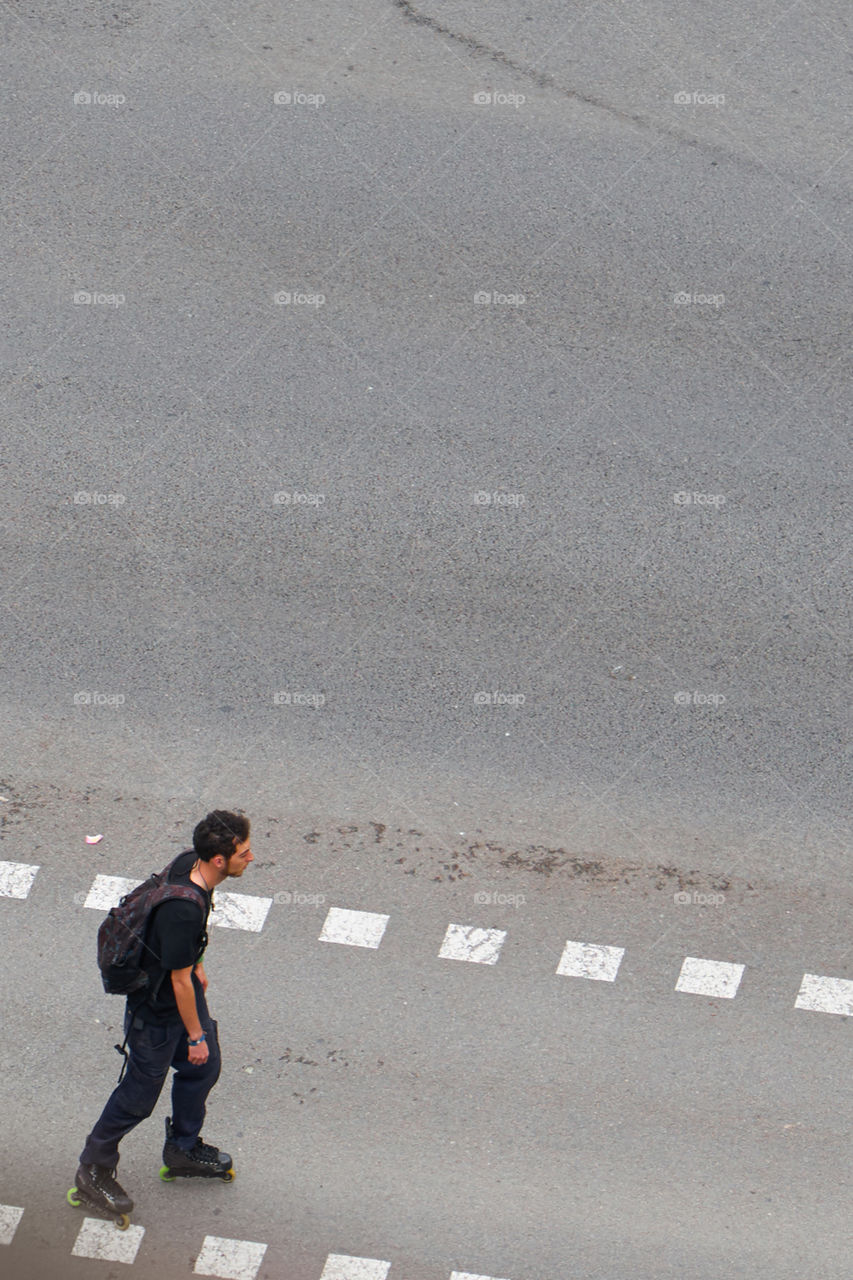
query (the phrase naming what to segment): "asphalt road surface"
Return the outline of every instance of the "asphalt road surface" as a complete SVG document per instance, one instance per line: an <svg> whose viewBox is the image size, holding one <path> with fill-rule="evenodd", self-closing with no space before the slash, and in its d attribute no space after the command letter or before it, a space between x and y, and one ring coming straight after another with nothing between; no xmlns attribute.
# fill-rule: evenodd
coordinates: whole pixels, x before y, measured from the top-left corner
<svg viewBox="0 0 853 1280"><path fill-rule="evenodd" d="M851 15L843 4L597 3L474 4L463 0L69 5L0 3L6 128L2 144L3 330L0 544L4 679L0 798L1 1094L5 1159L0 1179L0 1272L16 1280L215 1275L230 1280L671 1280L850 1277L850 1018L853 1014L849 819ZM92 948L105 894L162 866L210 807L246 810L256 857L212 942L208 970L225 1060L204 1133L236 1157L233 1186L157 1181L167 1102L123 1144L120 1176L136 1201L133 1233L104 1232L64 1202L83 1139L115 1080L120 1003L101 994Z"/></svg>

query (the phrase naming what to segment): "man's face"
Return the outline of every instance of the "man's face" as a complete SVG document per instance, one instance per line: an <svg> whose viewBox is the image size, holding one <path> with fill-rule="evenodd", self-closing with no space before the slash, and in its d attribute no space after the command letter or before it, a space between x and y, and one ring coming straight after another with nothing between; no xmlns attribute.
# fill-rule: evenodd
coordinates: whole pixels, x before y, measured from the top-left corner
<svg viewBox="0 0 853 1280"><path fill-rule="evenodd" d="M254 860L250 847L250 840L248 839L236 845L234 852L226 862L226 874L230 877L238 877L242 875L248 865Z"/></svg>

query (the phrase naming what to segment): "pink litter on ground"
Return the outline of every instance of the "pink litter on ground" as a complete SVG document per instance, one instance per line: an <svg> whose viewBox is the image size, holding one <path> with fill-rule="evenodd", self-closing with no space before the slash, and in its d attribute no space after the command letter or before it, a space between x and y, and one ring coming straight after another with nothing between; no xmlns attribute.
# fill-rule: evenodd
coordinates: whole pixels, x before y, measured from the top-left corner
<svg viewBox="0 0 853 1280"><path fill-rule="evenodd" d="M91 836L87 835L85 838L87 844L96 844L103 839L103 834L96 834L98 835Z"/></svg>

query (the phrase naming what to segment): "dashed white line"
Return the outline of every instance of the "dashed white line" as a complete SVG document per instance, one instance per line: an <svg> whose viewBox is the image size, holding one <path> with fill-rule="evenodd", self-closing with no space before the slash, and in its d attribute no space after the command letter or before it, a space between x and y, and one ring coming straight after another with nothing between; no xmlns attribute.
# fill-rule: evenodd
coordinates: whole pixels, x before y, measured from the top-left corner
<svg viewBox="0 0 853 1280"><path fill-rule="evenodd" d="M675 989L677 991L720 998L735 998L745 968L743 964L716 961L687 956L683 963Z"/></svg>
<svg viewBox="0 0 853 1280"><path fill-rule="evenodd" d="M495 964L498 960L501 948L506 937L506 931L487 929L451 923L448 927L438 957L487 964Z"/></svg>
<svg viewBox="0 0 853 1280"><path fill-rule="evenodd" d="M0 865L0 896L22 899L26 899L29 893L39 866L15 862L3 861Z"/></svg>
<svg viewBox="0 0 853 1280"><path fill-rule="evenodd" d="M561 975L611 982L615 980L625 952L625 948L572 941L567 941L556 972Z"/></svg>
<svg viewBox="0 0 853 1280"><path fill-rule="evenodd" d="M320 1280L385 1280L391 1264L387 1261L336 1254L329 1254L326 1261Z"/></svg>
<svg viewBox="0 0 853 1280"><path fill-rule="evenodd" d="M24 1212L24 1208L8 1205L0 1205L0 1245L7 1245L11 1243Z"/></svg>
<svg viewBox="0 0 853 1280"><path fill-rule="evenodd" d="M117 1230L115 1223L93 1218L85 1218L71 1252L73 1256L130 1264L135 1261L137 1252L145 1231L143 1227L136 1225L129 1225L126 1230Z"/></svg>
<svg viewBox="0 0 853 1280"><path fill-rule="evenodd" d="M810 974L805 974L795 1004L795 1008L848 1016L853 1016L853 981L825 976Z"/></svg>
<svg viewBox="0 0 853 1280"><path fill-rule="evenodd" d="M266 1243L261 1243L209 1236L204 1237L202 1248L194 1264L194 1274L217 1277L221 1280L255 1280L267 1248Z"/></svg>
<svg viewBox="0 0 853 1280"><path fill-rule="evenodd" d="M319 939L321 941L371 948L378 948L382 940L389 919L389 915L332 907L328 912Z"/></svg>
<svg viewBox="0 0 853 1280"><path fill-rule="evenodd" d="M746 965L688 956L683 960L675 991L731 1000L737 995ZM378 949L390 918L388 914L332 907L327 913L319 941ZM557 975L615 982L626 948L568 940L556 970ZM498 960L507 931L451 923L447 927L438 957L494 965ZM853 1017L853 980L805 973L794 1008ZM274 898L224 892L215 896L216 908L208 923L216 926L261 933ZM84 908L107 912L140 883L139 879L97 874L83 902ZM0 860L0 897L27 899L40 865ZM0 1244L5 1224L0 1205Z"/></svg>

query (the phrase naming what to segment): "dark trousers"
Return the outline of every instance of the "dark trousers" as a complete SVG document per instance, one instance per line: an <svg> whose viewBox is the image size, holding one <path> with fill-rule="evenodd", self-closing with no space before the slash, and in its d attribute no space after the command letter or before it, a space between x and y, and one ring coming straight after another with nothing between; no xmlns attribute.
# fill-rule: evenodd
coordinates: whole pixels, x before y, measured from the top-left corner
<svg viewBox="0 0 853 1280"><path fill-rule="evenodd" d="M182 1023L161 1026L145 1023L138 1017L125 1013L125 1030L129 1057L125 1075L109 1098L101 1115L87 1139L79 1162L114 1168L119 1160L118 1144L126 1134L153 1112L170 1068L174 1068L172 1087L172 1119L176 1143L184 1150L192 1149L200 1133L206 1112L206 1099L219 1077L221 1064L217 1024L210 1017L200 992L198 998L200 1019L209 1052L208 1062L197 1066L188 1061L188 1036Z"/></svg>

